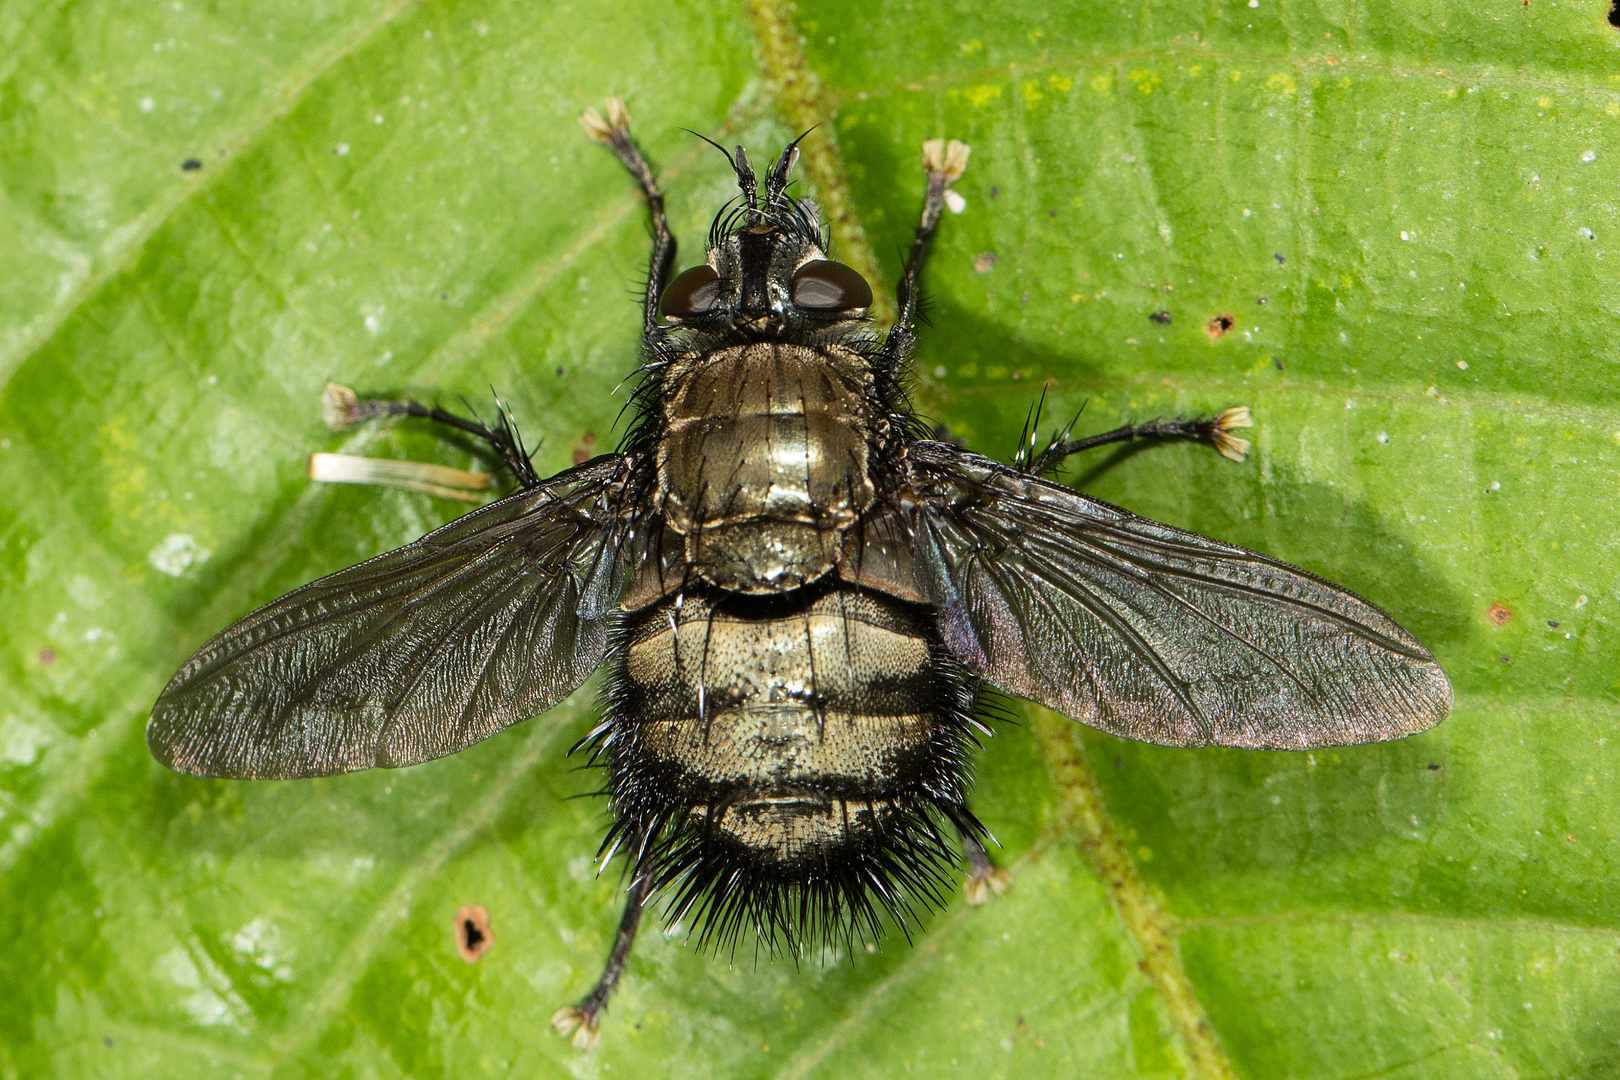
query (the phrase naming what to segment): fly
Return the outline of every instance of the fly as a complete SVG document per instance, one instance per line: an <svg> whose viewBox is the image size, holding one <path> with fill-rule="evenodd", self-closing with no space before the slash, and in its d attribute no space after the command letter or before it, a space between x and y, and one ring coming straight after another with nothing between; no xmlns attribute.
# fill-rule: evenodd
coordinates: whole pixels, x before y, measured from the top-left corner
<svg viewBox="0 0 1620 1080"><path fill-rule="evenodd" d="M816 206L787 194L797 140L759 177L740 146L730 160L741 193L713 221L704 261L669 280L676 250L657 183L615 99L606 119L587 111L586 132L615 152L647 197L653 229L636 418L619 450L541 479L504 411L494 427L412 402L329 398L347 421L406 413L481 437L514 473L520 489L401 548L298 589L223 630L184 665L156 701L146 732L151 753L170 769L197 776L285 779L412 765L456 752L550 708L605 664L602 721L581 744L605 770L613 820L598 856L627 855L627 901L607 966L591 994L553 1019L582 1048L596 1041L600 1013L623 972L644 908L656 896L703 941L727 946L749 931L773 947L868 938L944 900L962 858L972 901L1006 882L985 853L986 830L967 807L976 705L985 686L1037 702L1111 734L1166 745L1299 749L1397 739L1437 724L1451 710L1451 686L1429 651L1378 608L1323 579L1257 553L1153 522L1044 479L1074 453L1130 439L1195 439L1241 461L1248 410L1122 427L1091 438L1025 446L1009 466L930 437L901 388L915 345L918 273L969 149L939 140L924 144L924 208L897 291L898 322L884 334L868 318L873 289L853 268L833 260Z"/></svg>

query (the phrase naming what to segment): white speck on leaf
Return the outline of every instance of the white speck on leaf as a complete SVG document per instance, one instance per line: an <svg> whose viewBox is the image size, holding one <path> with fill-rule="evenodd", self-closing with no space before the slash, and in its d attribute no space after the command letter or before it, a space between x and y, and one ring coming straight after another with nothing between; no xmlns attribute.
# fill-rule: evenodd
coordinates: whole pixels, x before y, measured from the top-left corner
<svg viewBox="0 0 1620 1080"><path fill-rule="evenodd" d="M40 751L55 741L52 729L44 725L31 722L17 716L9 715L0 720L0 762L25 767L33 764L37 759Z"/></svg>
<svg viewBox="0 0 1620 1080"><path fill-rule="evenodd" d="M162 573L175 577L181 576L188 568L206 561L211 553L200 546L190 534L172 533L165 537L149 552L147 559L150 564Z"/></svg>

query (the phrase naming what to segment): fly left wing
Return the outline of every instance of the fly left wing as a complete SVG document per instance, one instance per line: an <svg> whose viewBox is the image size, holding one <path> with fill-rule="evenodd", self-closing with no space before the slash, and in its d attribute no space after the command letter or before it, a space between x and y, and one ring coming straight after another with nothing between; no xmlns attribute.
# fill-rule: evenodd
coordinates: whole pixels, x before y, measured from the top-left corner
<svg viewBox="0 0 1620 1080"><path fill-rule="evenodd" d="M936 606L947 648L996 686L1116 735L1164 745L1297 749L1395 739L1429 728L1449 714L1453 692L1430 652L1380 609L1330 582L1266 556L1152 521L947 444L924 441L908 447L913 547L917 587Z"/></svg>
<svg viewBox="0 0 1620 1080"><path fill-rule="evenodd" d="M286 779L408 765L451 754L550 707L584 681L604 657L607 619L622 586L618 520L607 511L607 491L623 473L624 459L610 454L461 517L408 545L304 586L244 617L203 646L170 681L155 705L147 726L147 743L157 760L181 773L220 777Z"/></svg>

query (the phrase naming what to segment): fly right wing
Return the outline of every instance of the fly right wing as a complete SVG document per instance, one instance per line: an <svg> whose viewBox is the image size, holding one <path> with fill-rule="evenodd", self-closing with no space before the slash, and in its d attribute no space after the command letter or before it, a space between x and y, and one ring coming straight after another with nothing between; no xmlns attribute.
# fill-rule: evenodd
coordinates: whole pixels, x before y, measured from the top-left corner
<svg viewBox="0 0 1620 1080"><path fill-rule="evenodd" d="M1142 518L1061 486L943 443L921 441L908 448L911 552L917 588L936 607L947 648L992 684L1113 734L1164 745L1296 749L1394 739L1431 727L1449 713L1453 695L1445 675L1426 648L1374 605L1319 577L1254 552ZM906 568L873 556L868 564L891 576Z"/></svg>
<svg viewBox="0 0 1620 1080"><path fill-rule="evenodd" d="M585 681L604 656L607 620L623 583L620 521L608 510L608 489L624 475L624 458L610 454L461 517L404 547L309 584L251 613L209 641L173 677L155 704L147 728L147 743L156 759L178 772L204 776L277 779L333 775L370 768L404 766L451 754L550 707Z"/></svg>

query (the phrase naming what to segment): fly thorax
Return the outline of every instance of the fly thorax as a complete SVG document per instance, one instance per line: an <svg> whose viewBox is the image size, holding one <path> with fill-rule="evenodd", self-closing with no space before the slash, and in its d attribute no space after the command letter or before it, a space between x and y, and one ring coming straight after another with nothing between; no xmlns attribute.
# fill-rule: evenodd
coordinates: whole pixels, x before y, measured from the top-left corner
<svg viewBox="0 0 1620 1080"><path fill-rule="evenodd" d="M874 499L867 458L872 376L865 358L848 348L764 342L687 355L674 362L666 378L663 433L657 453L658 505L670 529L682 537L687 561L695 575L723 589L755 594L788 591L823 578L840 560L846 533Z"/></svg>

